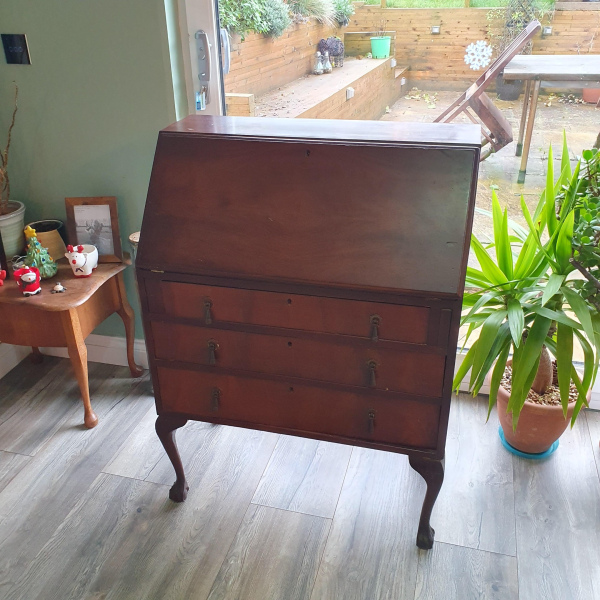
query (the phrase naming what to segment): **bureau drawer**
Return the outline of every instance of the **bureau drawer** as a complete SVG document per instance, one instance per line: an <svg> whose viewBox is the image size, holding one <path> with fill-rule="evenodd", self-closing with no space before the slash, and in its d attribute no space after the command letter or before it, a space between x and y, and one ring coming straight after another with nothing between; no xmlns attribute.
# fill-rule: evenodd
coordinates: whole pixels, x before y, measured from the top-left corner
<svg viewBox="0 0 600 600"><path fill-rule="evenodd" d="M376 337L380 339L426 345L429 314L429 307L398 305L261 291L162 281L160 285L162 305L149 294L150 311L155 313L164 311L173 316L197 320L205 324L233 323L258 325L364 337Z"/></svg>
<svg viewBox="0 0 600 600"><path fill-rule="evenodd" d="M160 388L161 413L180 413L199 420L226 422L246 427L281 430L302 434L311 433L343 437L350 443L354 439L410 447L434 449L437 443L440 409L438 405L398 399L391 400L298 384L158 367L158 380Z"/></svg>
<svg viewBox="0 0 600 600"><path fill-rule="evenodd" d="M195 363L219 368L258 372L263 374L280 375L424 396L442 397L445 360L444 355L377 348L377 344L367 345L355 345L286 336L249 333L160 322L153 322L151 326L155 347L154 352L158 359Z"/></svg>

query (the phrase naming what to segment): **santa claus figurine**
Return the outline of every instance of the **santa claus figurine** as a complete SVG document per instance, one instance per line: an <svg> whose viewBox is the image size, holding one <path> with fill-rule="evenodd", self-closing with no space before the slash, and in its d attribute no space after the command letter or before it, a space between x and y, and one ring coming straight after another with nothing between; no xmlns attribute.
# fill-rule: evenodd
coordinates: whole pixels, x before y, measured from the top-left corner
<svg viewBox="0 0 600 600"><path fill-rule="evenodd" d="M38 294L42 291L40 285L40 273L37 267L24 267L14 271L14 277L20 290L24 296L30 296Z"/></svg>

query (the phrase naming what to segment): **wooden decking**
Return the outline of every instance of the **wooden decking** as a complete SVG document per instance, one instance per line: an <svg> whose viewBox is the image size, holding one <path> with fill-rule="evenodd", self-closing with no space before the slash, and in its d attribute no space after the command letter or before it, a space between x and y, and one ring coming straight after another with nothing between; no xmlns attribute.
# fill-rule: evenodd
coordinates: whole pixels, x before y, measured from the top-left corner
<svg viewBox="0 0 600 600"><path fill-rule="evenodd" d="M589 600L600 597L600 478L600 413L587 412L563 438L553 458L535 463L512 457L499 445L496 417L486 426L486 400L463 397L453 403L447 448L446 479L432 517L437 542L431 552L417 550L414 540L424 485L404 456L226 427L191 422L178 435L191 486L187 502L178 506L166 498L174 473L153 431L155 415L148 377L132 381L126 368L91 364L90 383L100 426L88 431L81 426L78 393L65 359L47 358L40 367L23 362L0 382L0 596L6 600L126 599L363 600L489 599L502 600Z"/></svg>
<svg viewBox="0 0 600 600"><path fill-rule="evenodd" d="M307 75L256 98L256 116L272 116L290 118L334 118L375 119L380 117L387 106L397 100L401 92L400 77L407 67L392 68L390 59L360 59L346 57L342 68L334 68L332 74L314 75ZM351 86L355 96L347 101L345 90Z"/></svg>

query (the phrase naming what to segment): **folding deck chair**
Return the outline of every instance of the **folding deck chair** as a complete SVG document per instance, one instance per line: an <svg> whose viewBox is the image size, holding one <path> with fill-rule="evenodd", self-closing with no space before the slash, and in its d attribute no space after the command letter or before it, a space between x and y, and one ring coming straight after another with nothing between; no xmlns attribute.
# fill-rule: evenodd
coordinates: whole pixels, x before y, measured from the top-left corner
<svg viewBox="0 0 600 600"><path fill-rule="evenodd" d="M433 121L436 122L451 122L459 113L464 113L472 122L481 126L482 130L482 145L485 149L481 155L481 161L513 141L512 128L510 124L484 91L497 77L514 56L518 54L521 50L541 28L540 22L536 20L529 23L526 27L474 83L450 106Z"/></svg>

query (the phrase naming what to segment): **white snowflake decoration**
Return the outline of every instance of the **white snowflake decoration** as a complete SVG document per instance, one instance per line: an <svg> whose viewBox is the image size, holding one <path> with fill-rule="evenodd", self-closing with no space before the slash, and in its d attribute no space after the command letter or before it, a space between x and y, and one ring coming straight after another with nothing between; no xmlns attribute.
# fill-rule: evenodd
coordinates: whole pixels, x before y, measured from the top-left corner
<svg viewBox="0 0 600 600"><path fill-rule="evenodd" d="M491 61L492 49L485 40L479 40L478 42L472 43L467 47L464 59L465 63L473 70L479 70L488 66Z"/></svg>

